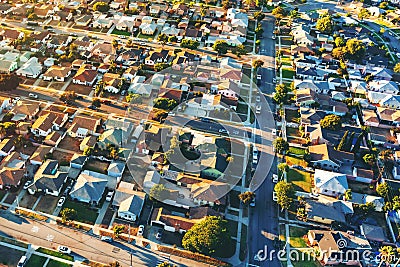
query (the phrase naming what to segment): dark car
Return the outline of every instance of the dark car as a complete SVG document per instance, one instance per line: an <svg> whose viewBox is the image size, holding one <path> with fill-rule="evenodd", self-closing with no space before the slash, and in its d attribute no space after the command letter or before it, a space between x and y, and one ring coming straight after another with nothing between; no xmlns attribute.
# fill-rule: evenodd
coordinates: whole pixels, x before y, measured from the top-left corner
<svg viewBox="0 0 400 267"><path fill-rule="evenodd" d="M109 100L103 100L100 102L106 105L110 105L111 103L111 101Z"/></svg>
<svg viewBox="0 0 400 267"><path fill-rule="evenodd" d="M96 107L97 106L91 105L87 107L90 109L95 110L99 109Z"/></svg>

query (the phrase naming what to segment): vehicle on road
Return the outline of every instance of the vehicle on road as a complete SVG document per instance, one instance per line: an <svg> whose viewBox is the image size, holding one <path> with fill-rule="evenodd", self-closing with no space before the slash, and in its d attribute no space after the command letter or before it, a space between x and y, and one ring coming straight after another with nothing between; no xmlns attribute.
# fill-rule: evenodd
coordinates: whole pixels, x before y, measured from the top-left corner
<svg viewBox="0 0 400 267"><path fill-rule="evenodd" d="M113 241L112 237L106 236L101 236L101 239L100 240L108 243L112 243Z"/></svg>
<svg viewBox="0 0 400 267"><path fill-rule="evenodd" d="M160 229L156 234L155 236L157 240L160 240L162 237L162 232Z"/></svg>
<svg viewBox="0 0 400 267"><path fill-rule="evenodd" d="M139 225L137 234L140 236L143 236L144 232L144 225Z"/></svg>
<svg viewBox="0 0 400 267"><path fill-rule="evenodd" d="M256 97L256 102L260 102L261 101L261 97L262 96L258 95Z"/></svg>
<svg viewBox="0 0 400 267"><path fill-rule="evenodd" d="M320 194L314 193L309 193L310 198L317 199L318 199L319 195Z"/></svg>
<svg viewBox="0 0 400 267"><path fill-rule="evenodd" d="M274 36L273 34L271 38L273 39L271 40L273 40L277 39L276 38L275 34Z"/></svg>
<svg viewBox="0 0 400 267"><path fill-rule="evenodd" d="M38 95L31 93L30 93L27 95L31 98L37 99L38 97Z"/></svg>
<svg viewBox="0 0 400 267"><path fill-rule="evenodd" d="M64 196L62 196L57 203L57 207L62 207L62 206L64 203L66 199L66 197Z"/></svg>
<svg viewBox="0 0 400 267"><path fill-rule="evenodd" d="M274 190L273 192L273 201L277 202L278 201L277 194Z"/></svg>
<svg viewBox="0 0 400 267"><path fill-rule="evenodd" d="M256 205L256 203L255 198L253 198L250 203L249 205L252 207L255 207Z"/></svg>
<svg viewBox="0 0 400 267"><path fill-rule="evenodd" d="M106 105L110 105L112 103L111 100L101 100L101 104L102 103Z"/></svg>
<svg viewBox="0 0 400 267"><path fill-rule="evenodd" d="M30 180L28 181L24 184L23 189L27 190L26 189L34 182Z"/></svg>
<svg viewBox="0 0 400 267"><path fill-rule="evenodd" d="M276 78L273 78L272 81L274 83L276 83Z"/></svg>
<svg viewBox="0 0 400 267"><path fill-rule="evenodd" d="M277 174L273 174L272 177L272 179L273 183L277 183L279 179L278 175Z"/></svg>
<svg viewBox="0 0 400 267"><path fill-rule="evenodd" d="M256 108L256 114L260 114L261 112L261 105L257 105Z"/></svg>
<svg viewBox="0 0 400 267"><path fill-rule="evenodd" d="M17 265L17 267L24 267L27 261L27 257L25 255L21 257Z"/></svg>
<svg viewBox="0 0 400 267"><path fill-rule="evenodd" d="M261 74L257 74L257 80L261 80L262 78Z"/></svg>
<svg viewBox="0 0 400 267"><path fill-rule="evenodd" d="M114 191L109 191L107 194L105 201L106 200L107 201L111 201L112 197L113 197Z"/></svg>
<svg viewBox="0 0 400 267"><path fill-rule="evenodd" d="M221 129L219 129L218 132L221 133L225 134L229 134L229 131L223 128Z"/></svg>
<svg viewBox="0 0 400 267"><path fill-rule="evenodd" d="M71 249L65 246L60 245L60 247L59 245L57 250L59 250L57 251L65 254L71 254Z"/></svg>
<svg viewBox="0 0 400 267"><path fill-rule="evenodd" d="M91 105L87 107L90 109L95 110L99 109L96 107L97 106Z"/></svg>
<svg viewBox="0 0 400 267"><path fill-rule="evenodd" d="M168 112L168 116L175 116L176 115L175 112Z"/></svg>
<svg viewBox="0 0 400 267"><path fill-rule="evenodd" d="M277 130L276 129L272 129L271 133L272 131L272 135L276 136L277 132Z"/></svg>

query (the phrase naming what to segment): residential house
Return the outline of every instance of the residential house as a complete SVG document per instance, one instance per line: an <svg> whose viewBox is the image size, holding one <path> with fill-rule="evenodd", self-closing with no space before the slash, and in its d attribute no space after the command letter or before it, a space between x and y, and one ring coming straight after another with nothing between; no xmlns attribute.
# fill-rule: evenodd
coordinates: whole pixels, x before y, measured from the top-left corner
<svg viewBox="0 0 400 267"><path fill-rule="evenodd" d="M74 17L74 20L76 25L81 27L85 27L90 26L88 25L92 22L93 16L90 14L87 14L83 15L79 15Z"/></svg>
<svg viewBox="0 0 400 267"><path fill-rule="evenodd" d="M84 138L88 135L96 135L96 132L97 128L100 124L100 119L90 117L82 116L75 116L72 122L70 127L67 131L68 134L72 137L80 138Z"/></svg>
<svg viewBox="0 0 400 267"><path fill-rule="evenodd" d="M28 188L28 193L33 194L40 192L46 195L46 194L55 196L59 196L62 188L68 177L68 173L59 171L58 168L58 160L46 160L39 168L37 172L35 173L33 181L34 181Z"/></svg>
<svg viewBox="0 0 400 267"><path fill-rule="evenodd" d="M400 107L400 96L398 95L388 95L388 96L381 100L380 102L380 106L388 108L398 109L399 111Z"/></svg>
<svg viewBox="0 0 400 267"><path fill-rule="evenodd" d="M361 257L358 255L364 255L365 252L372 249L368 241L364 236L356 235L354 233L338 231L324 230L309 230L307 235L308 245L318 252L318 257L317 258L323 266L330 266L342 264L355 266L356 265L361 265Z"/></svg>
<svg viewBox="0 0 400 267"><path fill-rule="evenodd" d="M117 213L117 217L131 221L136 221L140 215L144 202L145 197L146 193L135 190L135 185L127 182L121 181L118 187L115 191L113 200L112 205L113 207L118 209Z"/></svg>
<svg viewBox="0 0 400 267"><path fill-rule="evenodd" d="M107 17L105 16L107 15L102 15L98 17L94 19L93 19L92 23L92 27L94 28L107 29L111 28L113 24L113 18Z"/></svg>
<svg viewBox="0 0 400 267"><path fill-rule="evenodd" d="M35 102L30 102L18 101L17 104L9 111L15 116L10 120L14 121L31 120L35 118L39 111L39 104Z"/></svg>
<svg viewBox="0 0 400 267"><path fill-rule="evenodd" d="M21 156L19 153L14 151L9 154L1 161L0 168L0 189L3 189L20 186L19 185L26 172L25 160ZM2 147L3 141L0 145L1 149L0 154L3 154L5 148L3 145Z"/></svg>
<svg viewBox="0 0 400 267"><path fill-rule="evenodd" d="M18 64L17 61L13 61L0 59L0 73L4 73L9 74L18 68Z"/></svg>
<svg viewBox="0 0 400 267"><path fill-rule="evenodd" d="M61 134L59 132L55 131L54 131L45 137L45 138L43 142L45 144L51 146L57 147L60 142L61 142L62 138Z"/></svg>
<svg viewBox="0 0 400 267"><path fill-rule="evenodd" d="M91 147L89 148L93 148L97 142L97 137L90 135L84 138L80 144L80 151L84 151L85 149Z"/></svg>
<svg viewBox="0 0 400 267"><path fill-rule="evenodd" d="M370 90L371 90L384 93L393 94L398 94L399 92L399 88L397 84L395 82L391 81L383 80L379 80L381 81L373 81L368 84L369 91Z"/></svg>
<svg viewBox="0 0 400 267"><path fill-rule="evenodd" d="M116 51L112 44L110 43L103 42L99 42L95 44L91 51L92 56L97 56L104 59L105 58L110 55L115 55Z"/></svg>
<svg viewBox="0 0 400 267"><path fill-rule="evenodd" d="M347 164L351 164L354 160L354 156L352 153L341 151L335 150L333 146L325 144L320 144L318 145L313 145L309 147L310 156L311 158L311 162L314 167L323 169L328 170L338 171L343 163Z"/></svg>
<svg viewBox="0 0 400 267"><path fill-rule="evenodd" d="M17 75L29 78L36 78L42 73L42 69L43 69L42 65L38 60L38 58L34 57L32 57L19 68L16 72Z"/></svg>
<svg viewBox="0 0 400 267"><path fill-rule="evenodd" d="M86 65L86 64L80 67L77 72L73 78L73 83L88 86L93 86L93 85L97 78L97 70L90 65Z"/></svg>
<svg viewBox="0 0 400 267"><path fill-rule="evenodd" d="M330 198L328 199L324 199L320 196L318 201L309 199L306 202L305 208L308 220L319 223L330 225L334 222L341 223L346 223L348 215L354 214L352 203L345 201L340 200L334 201L336 200Z"/></svg>
<svg viewBox="0 0 400 267"><path fill-rule="evenodd" d="M345 174L333 172L326 171L318 169L315 169L314 180L315 185L314 192L328 196L337 197L345 193L348 188L347 178Z"/></svg>
<svg viewBox="0 0 400 267"><path fill-rule="evenodd" d="M29 159L31 164L36 165L42 165L42 164L46 159L46 157L54 151L54 147L43 145L39 145L41 146L38 146L34 153L31 155Z"/></svg>
<svg viewBox="0 0 400 267"><path fill-rule="evenodd" d="M107 175L114 177L122 177L122 175L125 169L125 162L119 161L112 161L109 166L107 170Z"/></svg>
<svg viewBox="0 0 400 267"><path fill-rule="evenodd" d="M54 65L53 64L43 75L43 80L50 81L55 80L61 82L65 82L66 80L69 76L71 72L71 68L69 67L62 67Z"/></svg>
<svg viewBox="0 0 400 267"><path fill-rule="evenodd" d="M165 231L172 232L176 232L182 234L186 232L192 228L194 224L199 222L205 218L194 219L190 218L186 218L184 214L179 215L170 211L163 207L154 209L151 216L151 220L150 225L155 226L162 227Z"/></svg>
<svg viewBox="0 0 400 267"><path fill-rule="evenodd" d="M71 159L70 162L70 167L73 168L81 170L84 166L88 158L87 156L78 154L75 153Z"/></svg>
<svg viewBox="0 0 400 267"><path fill-rule="evenodd" d="M385 203L384 199L382 197L364 194L356 193L357 192L352 192L352 198L347 201L354 203L355 204L362 204L373 203L375 208L375 211L380 212L382 212L384 207Z"/></svg>
<svg viewBox="0 0 400 267"><path fill-rule="evenodd" d="M162 50L157 50L150 53L149 55L145 60L145 64L150 66L154 66L157 63L167 63L170 56L170 52L169 50L161 49Z"/></svg>
<svg viewBox="0 0 400 267"><path fill-rule="evenodd" d="M15 148L13 140L10 138L6 138L2 140L0 144L0 157L4 157L10 155L11 152L14 151Z"/></svg>
<svg viewBox="0 0 400 267"><path fill-rule="evenodd" d="M78 177L76 182L71 190L70 195L71 199L90 204L95 205L99 204L102 197L106 189L108 181L103 178L98 178L90 175L86 173L81 173Z"/></svg>
<svg viewBox="0 0 400 267"><path fill-rule="evenodd" d="M142 34L147 35L154 35L157 28L157 24L153 23L154 22L149 23L145 23L141 22L143 23L139 26L139 30L140 29Z"/></svg>
<svg viewBox="0 0 400 267"><path fill-rule="evenodd" d="M0 113L6 112L7 111L11 109L12 107L12 102L10 97L0 96Z"/></svg>
<svg viewBox="0 0 400 267"><path fill-rule="evenodd" d="M51 111L44 111L40 117L34 122L31 128L31 131L34 135L39 136L45 137L49 134L54 130L58 130L67 122L68 118L68 114L64 113L57 112Z"/></svg>

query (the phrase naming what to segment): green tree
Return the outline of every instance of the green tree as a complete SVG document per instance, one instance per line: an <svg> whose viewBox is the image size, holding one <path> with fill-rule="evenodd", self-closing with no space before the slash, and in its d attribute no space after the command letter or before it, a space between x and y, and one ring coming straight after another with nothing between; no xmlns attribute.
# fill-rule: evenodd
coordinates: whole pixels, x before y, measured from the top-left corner
<svg viewBox="0 0 400 267"><path fill-rule="evenodd" d="M360 215L364 218L367 218L374 210L375 212L375 206L372 202L368 202L365 204L360 204L356 206L356 212L361 214Z"/></svg>
<svg viewBox="0 0 400 267"><path fill-rule="evenodd" d="M177 42L177 37L175 36L169 36L168 38L168 42Z"/></svg>
<svg viewBox="0 0 400 267"><path fill-rule="evenodd" d="M364 57L366 49L365 50L365 46L362 42L362 41L355 39L349 39L346 43L346 47L347 55L348 57L353 59L360 60Z"/></svg>
<svg viewBox="0 0 400 267"><path fill-rule="evenodd" d="M157 110L156 110L152 116L152 119L157 121L161 122L168 116L168 112L164 111L166 110L159 109Z"/></svg>
<svg viewBox="0 0 400 267"><path fill-rule="evenodd" d="M294 9L290 11L289 16L290 18L295 19L293 18L298 18L299 17L299 13L298 10Z"/></svg>
<svg viewBox="0 0 400 267"><path fill-rule="evenodd" d="M260 60L256 60L252 62L252 66L254 69L255 70L256 70L264 65L264 61Z"/></svg>
<svg viewBox="0 0 400 267"><path fill-rule="evenodd" d="M134 93L129 93L126 97L126 101L132 104L137 104L141 102L141 100L142 96L140 94Z"/></svg>
<svg viewBox="0 0 400 267"><path fill-rule="evenodd" d="M333 22L332 17L328 14L324 14L323 16L318 19L316 25L316 29L321 32L327 34L331 34L333 31Z"/></svg>
<svg viewBox="0 0 400 267"><path fill-rule="evenodd" d="M336 47L341 47L345 46L346 43L344 39L342 38L344 37L339 36L335 38L335 43Z"/></svg>
<svg viewBox="0 0 400 267"><path fill-rule="evenodd" d="M285 173L286 171L286 174L289 170L289 167L287 163L279 163L278 165L278 169L281 173Z"/></svg>
<svg viewBox="0 0 400 267"><path fill-rule="evenodd" d="M324 118L320 120L320 124L322 128L337 131L335 130L339 130L342 126L342 124L340 116L332 114L325 116Z"/></svg>
<svg viewBox="0 0 400 267"><path fill-rule="evenodd" d="M99 98L93 98L92 103L93 106L97 107L101 107L101 102Z"/></svg>
<svg viewBox="0 0 400 267"><path fill-rule="evenodd" d="M162 184L155 184L150 190L149 195L152 200L155 200L162 201L168 198L169 192L167 188Z"/></svg>
<svg viewBox="0 0 400 267"><path fill-rule="evenodd" d="M345 57L347 53L346 47L337 47L332 50L332 56L336 59L343 60Z"/></svg>
<svg viewBox="0 0 400 267"><path fill-rule="evenodd" d="M76 210L69 208L63 208L60 213L61 217L63 222L74 220L76 218L77 212Z"/></svg>
<svg viewBox="0 0 400 267"><path fill-rule="evenodd" d="M167 98L160 97L155 99L154 98L153 104L154 102L154 107L160 109L167 110L169 111L174 109L178 104L178 103L176 100Z"/></svg>
<svg viewBox="0 0 400 267"><path fill-rule="evenodd" d="M277 137L273 142L273 145L276 151L281 154L289 149L289 144L286 140L281 137Z"/></svg>
<svg viewBox="0 0 400 267"><path fill-rule="evenodd" d="M164 261L166 262L163 262L157 265L157 267L174 267L175 265L168 263L170 262Z"/></svg>
<svg viewBox="0 0 400 267"><path fill-rule="evenodd" d="M193 49L197 49L200 44L198 41L191 40L185 39L184 38L181 42L180 47L185 48Z"/></svg>
<svg viewBox="0 0 400 267"><path fill-rule="evenodd" d="M254 12L253 16L256 21L258 22L264 19L265 18L265 14L264 13L260 11L255 11L257 12Z"/></svg>
<svg viewBox="0 0 400 267"><path fill-rule="evenodd" d="M9 91L14 90L19 86L21 79L15 74L0 74L0 91Z"/></svg>
<svg viewBox="0 0 400 267"><path fill-rule="evenodd" d="M283 209L289 209L290 206L293 201L293 199L295 196L295 191L292 184L284 181L280 181L275 185L274 190L276 193L277 198L277 202L281 207Z"/></svg>
<svg viewBox="0 0 400 267"><path fill-rule="evenodd" d="M344 195L346 200L352 200L352 193L351 189L348 189L346 190Z"/></svg>
<svg viewBox="0 0 400 267"><path fill-rule="evenodd" d="M276 103L281 104L283 104L287 102L288 98L288 91L284 84L278 84L275 89L275 93L273 97L273 99Z"/></svg>
<svg viewBox="0 0 400 267"><path fill-rule="evenodd" d="M227 221L219 217L213 216L207 216L206 218L199 222L195 224L192 228L187 231L182 240L182 245L185 249L203 254L210 255L215 254L225 249L231 241Z"/></svg>
<svg viewBox="0 0 400 267"><path fill-rule="evenodd" d="M400 73L400 62L398 62L394 67L393 71L394 69L394 72L399 73Z"/></svg>
<svg viewBox="0 0 400 267"><path fill-rule="evenodd" d="M171 66L169 65L171 64L165 63L156 63L154 66L154 70L158 72L159 72Z"/></svg>
<svg viewBox="0 0 400 267"><path fill-rule="evenodd" d="M382 2L379 4L379 8L383 9L387 9L388 7L388 2Z"/></svg>
<svg viewBox="0 0 400 267"><path fill-rule="evenodd" d="M244 205L248 205L255 197L255 193L250 191L246 191L246 192L239 194L238 196L240 200Z"/></svg>
<svg viewBox="0 0 400 267"><path fill-rule="evenodd" d="M108 12L110 8L109 4L105 2L98 2L93 5L93 9L94 11L98 11L102 13Z"/></svg>
<svg viewBox="0 0 400 267"><path fill-rule="evenodd" d="M234 50L234 52L236 55L240 57L242 55L248 54L247 53L247 51L245 45L241 44L237 46L236 46Z"/></svg>
<svg viewBox="0 0 400 267"><path fill-rule="evenodd" d="M367 155L366 153L363 157L364 162L371 166L375 164L376 160L376 158L375 154L369 153Z"/></svg>
<svg viewBox="0 0 400 267"><path fill-rule="evenodd" d="M337 150L342 151L343 151L343 147L344 148L347 141L348 133L349 133L348 130L346 130L342 137L340 142L339 143L337 147Z"/></svg>
<svg viewBox="0 0 400 267"><path fill-rule="evenodd" d="M213 50L218 52L219 55L226 54L228 50L228 45L226 41L224 40L217 40L213 45Z"/></svg>
<svg viewBox="0 0 400 267"><path fill-rule="evenodd" d="M371 15L371 14L368 9L364 8L361 8L358 14L358 18L362 21L365 19L370 17Z"/></svg>
<svg viewBox="0 0 400 267"><path fill-rule="evenodd" d="M383 265L381 264L385 263L386 266L388 266L392 263L394 262L395 258L395 253L393 247L389 246L384 246L379 249L380 261L379 267Z"/></svg>
<svg viewBox="0 0 400 267"><path fill-rule="evenodd" d="M61 95L59 99L63 102L69 104L73 102L74 102L77 97L76 93L73 91L68 91L66 92L65 92Z"/></svg>
<svg viewBox="0 0 400 267"><path fill-rule="evenodd" d="M384 198L387 198L390 188L389 184L385 182L384 183L380 183L376 188L376 193L380 196Z"/></svg>
<svg viewBox="0 0 400 267"><path fill-rule="evenodd" d="M286 16L286 11L280 6L277 7L272 10L272 16L273 14L276 18L277 19L279 20Z"/></svg>
<svg viewBox="0 0 400 267"><path fill-rule="evenodd" d="M255 28L255 33L257 36L258 39L261 35L262 37L262 35L264 31L262 26L261 23L258 23L256 29Z"/></svg>
<svg viewBox="0 0 400 267"><path fill-rule="evenodd" d="M113 230L114 236L118 238L120 234L121 235L125 230L125 226L124 225L116 224L113 228Z"/></svg>

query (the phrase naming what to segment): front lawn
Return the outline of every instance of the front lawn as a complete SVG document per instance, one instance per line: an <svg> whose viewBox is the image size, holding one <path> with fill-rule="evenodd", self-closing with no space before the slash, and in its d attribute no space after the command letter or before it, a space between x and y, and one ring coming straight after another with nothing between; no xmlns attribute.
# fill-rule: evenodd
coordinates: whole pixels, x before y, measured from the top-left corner
<svg viewBox="0 0 400 267"><path fill-rule="evenodd" d="M231 190L229 193L229 197L230 205L231 206L235 208L239 208L240 206L240 200L238 196L239 196L240 192L239 192L235 190Z"/></svg>
<svg viewBox="0 0 400 267"><path fill-rule="evenodd" d="M0 246L0 266L17 266L17 264L22 255L23 255L26 253L21 251L10 248L4 246Z"/></svg>
<svg viewBox="0 0 400 267"><path fill-rule="evenodd" d="M29 259L26 265L28 267L32 267L43 266L45 262L47 259L47 258L40 256L36 255L32 255Z"/></svg>
<svg viewBox="0 0 400 267"><path fill-rule="evenodd" d="M83 203L77 202L71 200L67 200L64 205L63 208L69 208L73 209L77 211L77 215L75 219L77 221L90 224L94 224L98 216L97 210L90 208L90 206Z"/></svg>
<svg viewBox="0 0 400 267"><path fill-rule="evenodd" d="M114 29L111 34L119 35L130 36L131 36L131 33L130 32L122 31L115 29Z"/></svg>
<svg viewBox="0 0 400 267"><path fill-rule="evenodd" d="M285 78L289 79L293 79L293 76L295 76L295 71L293 69L283 68L282 69L282 77Z"/></svg>
<svg viewBox="0 0 400 267"><path fill-rule="evenodd" d="M289 230L290 240L290 245L295 248L303 248L307 247L306 241L303 238L304 235L307 235L308 229L306 228L302 228L298 227L290 226Z"/></svg>
<svg viewBox="0 0 400 267"><path fill-rule="evenodd" d="M69 267L72 265L65 263L53 260L50 260L47 265L47 267Z"/></svg>
<svg viewBox="0 0 400 267"><path fill-rule="evenodd" d="M289 147L289 151L288 152L295 155L300 156L304 156L306 154L306 150L301 148L295 147Z"/></svg>
<svg viewBox="0 0 400 267"><path fill-rule="evenodd" d="M74 260L73 256L68 255L61 253L57 251L52 250L41 247L35 251L42 253L56 257L61 258L67 260L73 261ZM49 266L48 264L47 266Z"/></svg>
<svg viewBox="0 0 400 267"><path fill-rule="evenodd" d="M301 137L301 136L300 132L298 128L288 127L286 127L286 136L290 136Z"/></svg>
<svg viewBox="0 0 400 267"><path fill-rule="evenodd" d="M84 170L88 170L104 174L107 174L107 170L109 166L110 163L106 161L102 161L94 159L89 159L83 168Z"/></svg>
<svg viewBox="0 0 400 267"><path fill-rule="evenodd" d="M300 115L299 110L297 109L287 109L289 108L285 109L285 120L288 122L299 123Z"/></svg>
<svg viewBox="0 0 400 267"><path fill-rule="evenodd" d="M288 173L287 174L287 178L288 182L292 182L296 191L300 191L311 192L312 184L312 178L310 173L302 171L295 169L289 169Z"/></svg>

